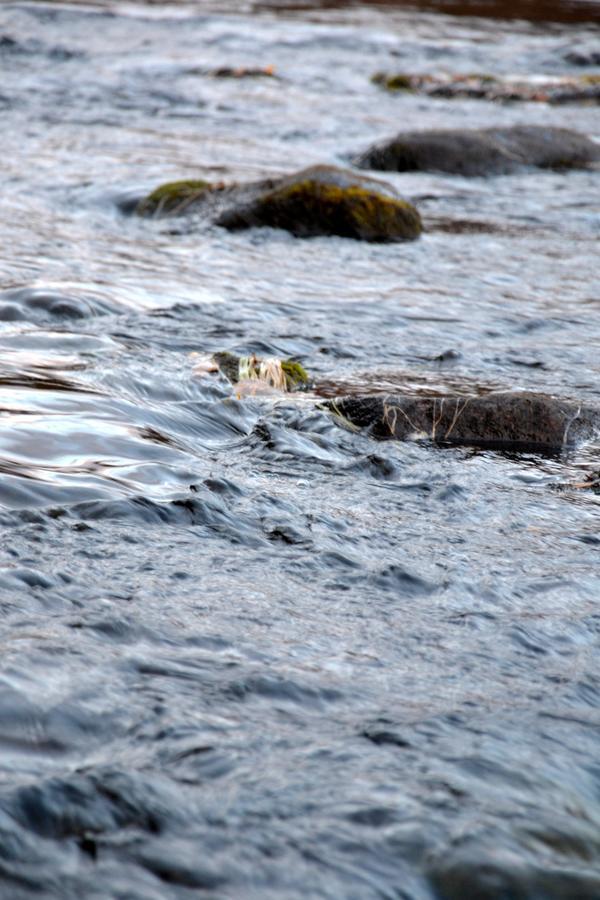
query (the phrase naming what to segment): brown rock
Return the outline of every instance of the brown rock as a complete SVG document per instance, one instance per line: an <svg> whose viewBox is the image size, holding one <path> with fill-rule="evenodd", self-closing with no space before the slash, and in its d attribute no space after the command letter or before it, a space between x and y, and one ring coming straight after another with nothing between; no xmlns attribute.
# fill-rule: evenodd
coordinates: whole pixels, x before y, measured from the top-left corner
<svg viewBox="0 0 600 900"><path fill-rule="evenodd" d="M339 398L325 404L332 412L356 426L367 428L374 437L402 440L426 439L442 444L458 444L505 449L518 449L556 452L591 438L600 432L600 410L588 406L529 392L503 392L471 397L423 397L383 395Z"/></svg>

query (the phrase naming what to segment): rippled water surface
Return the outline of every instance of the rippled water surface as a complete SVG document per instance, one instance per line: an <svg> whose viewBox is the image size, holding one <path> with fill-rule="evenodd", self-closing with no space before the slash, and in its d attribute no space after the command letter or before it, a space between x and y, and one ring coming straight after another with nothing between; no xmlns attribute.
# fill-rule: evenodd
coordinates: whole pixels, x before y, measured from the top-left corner
<svg viewBox="0 0 600 900"><path fill-rule="evenodd" d="M599 172L532 171L487 179L431 174L384 175L422 211L427 231L413 244L370 245L334 237L303 240L269 229L232 234L182 219L126 217L118 205L168 179L254 179L321 162L346 165L352 155L402 128L467 127L529 123L567 126L600 140L598 106L507 104L386 93L369 81L374 71L528 74L600 73L600 67L577 68L571 59L600 52L597 22L548 23L449 16L395 5L139 3L4 3L0 9L2 191L0 233L0 897L5 898L395 898L407 900L599 898L600 889L599 493L578 486L600 469L597 443L556 458L384 442L343 429L318 405L318 395L236 399L224 378L193 374L197 354L221 351L297 357L321 385L321 394L381 390L464 394L494 389L532 389L600 405ZM275 77L214 78L213 69L274 66Z"/></svg>

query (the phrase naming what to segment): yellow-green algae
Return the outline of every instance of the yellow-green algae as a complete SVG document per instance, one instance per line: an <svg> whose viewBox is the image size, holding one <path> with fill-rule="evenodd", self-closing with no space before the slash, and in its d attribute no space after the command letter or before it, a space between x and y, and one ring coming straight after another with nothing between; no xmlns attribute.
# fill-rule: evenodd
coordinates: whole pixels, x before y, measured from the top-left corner
<svg viewBox="0 0 600 900"><path fill-rule="evenodd" d="M300 390L308 385L310 381L308 374L300 363L292 359L279 359L265 360L254 355L238 357L234 354L225 351L213 354L213 358L218 365L222 373L234 384L241 380L250 379L273 381L273 363L280 371L283 381L277 377L275 386L288 391Z"/></svg>
<svg viewBox="0 0 600 900"><path fill-rule="evenodd" d="M309 377L303 366L297 361L289 359L285 359L281 361L281 367L286 377L287 389L290 390L309 384Z"/></svg>
<svg viewBox="0 0 600 900"><path fill-rule="evenodd" d="M167 213L175 213L182 212L185 208L205 194L211 187L210 183L204 180L188 179L165 183L161 185L139 202L136 211L139 215L159 215Z"/></svg>
<svg viewBox="0 0 600 900"><path fill-rule="evenodd" d="M413 89L413 84L412 77L406 74L400 73L393 75L382 72L378 72L373 75L371 79L373 83L378 84L390 91L401 91L399 90L409 91Z"/></svg>
<svg viewBox="0 0 600 900"><path fill-rule="evenodd" d="M421 218L415 207L407 201L390 197L360 186L342 186L313 179L308 179L273 190L260 201L258 217L264 224L285 228L293 232L303 234L332 234L372 241L389 241L418 238L422 230Z"/></svg>

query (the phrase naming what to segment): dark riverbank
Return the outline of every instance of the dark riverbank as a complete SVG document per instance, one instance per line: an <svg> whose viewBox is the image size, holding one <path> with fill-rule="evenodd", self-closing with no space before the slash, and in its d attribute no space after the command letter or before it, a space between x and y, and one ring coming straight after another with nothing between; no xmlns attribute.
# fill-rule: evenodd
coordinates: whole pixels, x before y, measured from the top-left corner
<svg viewBox="0 0 600 900"><path fill-rule="evenodd" d="M283 9L298 11L320 9L345 9L355 6L371 6L380 8L407 9L415 9L430 12L437 12L460 17L476 16L480 17L513 20L527 20L537 22L552 22L570 24L600 22L600 11L597 3L592 0L409 0L405 3L400 0L376 0L361 2L337 2L337 0L315 0L315 2L295 2L295 0L267 0L255 3L256 9Z"/></svg>

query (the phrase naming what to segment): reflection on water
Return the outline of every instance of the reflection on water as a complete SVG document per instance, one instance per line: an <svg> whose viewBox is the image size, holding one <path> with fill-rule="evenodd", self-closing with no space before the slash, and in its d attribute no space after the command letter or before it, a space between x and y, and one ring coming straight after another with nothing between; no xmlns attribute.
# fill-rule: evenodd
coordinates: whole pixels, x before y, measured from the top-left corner
<svg viewBox="0 0 600 900"><path fill-rule="evenodd" d="M0 10L5 201L0 207L0 873L6 897L247 898L597 898L600 894L598 776L598 443L554 457L381 441L335 423L318 398L362 391L447 395L525 388L600 404L597 316L598 171L529 171L488 179L429 173L384 174L423 214L427 231L413 244L371 245L338 238L298 239L270 229L232 234L189 219L141 219L122 214L122 205L163 181L179 178L252 179L322 162L338 164L400 129L528 124L569 126L600 140L597 107L522 105L385 93L369 81L374 71L524 74L596 73L597 32L578 17L565 26L439 16L397 4L238 4L4 4ZM316 381L316 394L236 399L220 374L193 374L198 354L219 352L298 358ZM278 78L213 78L218 67L269 67Z"/></svg>

